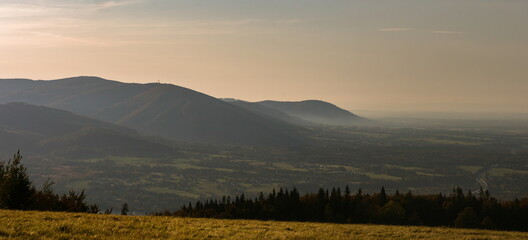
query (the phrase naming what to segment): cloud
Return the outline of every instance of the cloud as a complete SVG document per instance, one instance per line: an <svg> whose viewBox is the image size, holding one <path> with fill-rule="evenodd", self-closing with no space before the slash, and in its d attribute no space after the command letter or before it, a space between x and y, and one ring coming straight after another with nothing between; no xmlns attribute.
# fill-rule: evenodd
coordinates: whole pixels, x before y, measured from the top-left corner
<svg viewBox="0 0 528 240"><path fill-rule="evenodd" d="M66 15L70 14L89 13L95 11L113 8L142 2L144 0L124 0L120 1L105 1L93 3L88 3L84 2L78 3L71 3L74 1L69 1L65 3L57 1L29 1L25 3L0 3L0 19L26 17L42 17L51 16L59 14Z"/></svg>
<svg viewBox="0 0 528 240"><path fill-rule="evenodd" d="M385 32L400 32L411 31L415 31L418 29L412 28L405 28L401 27L399 28L386 28L378 29L378 31ZM438 34L455 35L464 34L463 32L446 30L426 30L429 31L429 32L434 34Z"/></svg>
<svg viewBox="0 0 528 240"><path fill-rule="evenodd" d="M174 23L178 24L190 26L190 25L197 26L239 26L265 22L264 21L263 19L239 19L237 20L229 20L209 21L202 21L196 20L184 21L180 21Z"/></svg>
<svg viewBox="0 0 528 240"><path fill-rule="evenodd" d="M251 18L246 19L224 20L214 20L202 21L198 20L178 21L173 23L178 25L197 26L241 26L255 24L269 24L290 25L302 23L307 21L306 20L296 19L279 19L275 20L271 19Z"/></svg>
<svg viewBox="0 0 528 240"><path fill-rule="evenodd" d="M288 26L305 22L305 20L292 18L279 19L251 18L206 20L190 19L171 19L160 22L156 20L122 18L123 14L118 17L99 14L106 10L146 2L146 0L31 0L24 1L11 0L0 0L0 47L13 46L29 46L44 47L71 46L115 46L125 44L171 44L175 42L179 44L197 43L201 41L208 42L207 36L222 36L269 31L277 26ZM269 24L274 27L261 27Z"/></svg>
<svg viewBox="0 0 528 240"><path fill-rule="evenodd" d="M436 34L449 34L454 35L463 34L463 32L454 31L438 30L434 30L436 31L431 31L431 33Z"/></svg>
<svg viewBox="0 0 528 240"><path fill-rule="evenodd" d="M74 45L99 45L101 46L108 45L104 42L112 42L112 39L107 39L91 40L101 26L107 26L104 21L93 17L100 11L104 10L142 2L144 0L84 1L46 0L31 0L27 1L8 1L0 2L0 42L1 46L15 46L19 45L30 46L51 46Z"/></svg>
<svg viewBox="0 0 528 240"><path fill-rule="evenodd" d="M306 22L306 20L298 19L283 19L275 21L275 23L280 24L290 25L293 24L297 24L301 23Z"/></svg>
<svg viewBox="0 0 528 240"><path fill-rule="evenodd" d="M30 4L0 4L0 19L13 18L23 17L44 16L49 13L57 11L56 8L41 6Z"/></svg>
<svg viewBox="0 0 528 240"><path fill-rule="evenodd" d="M128 5L135 4L141 2L140 0L130 0L128 1L108 1L93 5L93 8L96 9L102 9L111 8Z"/></svg>
<svg viewBox="0 0 528 240"><path fill-rule="evenodd" d="M378 31L386 32L390 32L405 31L413 31L416 29L412 28L381 28L383 29L378 29Z"/></svg>

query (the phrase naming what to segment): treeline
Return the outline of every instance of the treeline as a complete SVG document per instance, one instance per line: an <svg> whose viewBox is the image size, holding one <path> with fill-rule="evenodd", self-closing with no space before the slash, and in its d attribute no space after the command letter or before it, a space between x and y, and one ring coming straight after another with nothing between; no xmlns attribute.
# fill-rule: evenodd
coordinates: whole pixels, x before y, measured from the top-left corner
<svg viewBox="0 0 528 240"><path fill-rule="evenodd" d="M190 203L173 212L156 213L155 215L169 215L185 217L221 218L232 219L248 219L323 222L346 223L359 223L405 225L444 226L467 228L475 228L528 231L528 198L511 201L500 201L490 196L489 191L481 191L477 195L467 191L466 195L461 188L456 188L449 194L415 195L410 192L402 194L397 191L392 195L387 195L383 187L379 193L372 194L365 194L360 190L352 194L347 186L344 192L339 188L328 190L321 189L316 193L310 193L301 196L295 188L290 191L281 188L278 192L274 190L266 196L262 193L256 198L247 198L243 195L232 197L226 196L219 200L212 199L204 202L198 201L194 205Z"/></svg>
<svg viewBox="0 0 528 240"><path fill-rule="evenodd" d="M37 189L32 183L28 176L26 168L21 163L22 157L18 151L12 159L7 162L0 162L0 209L27 210L58 211L96 213L100 211L97 205L88 205L85 201L86 196L83 190L79 193L70 190L68 194L55 194L52 189L53 182L48 180L41 189Z"/></svg>

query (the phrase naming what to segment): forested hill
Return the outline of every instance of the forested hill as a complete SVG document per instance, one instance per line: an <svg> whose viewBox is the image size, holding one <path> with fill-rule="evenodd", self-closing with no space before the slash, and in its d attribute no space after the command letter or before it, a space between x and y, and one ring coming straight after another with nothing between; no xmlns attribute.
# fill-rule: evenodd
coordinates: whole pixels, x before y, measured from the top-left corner
<svg viewBox="0 0 528 240"><path fill-rule="evenodd" d="M258 102L249 102L241 100L227 98L223 100L232 104L266 117L283 121L296 125L309 126L325 125L342 126L351 126L370 122L369 121L331 103L319 100L309 100L293 102L275 101L270 100Z"/></svg>
<svg viewBox="0 0 528 240"><path fill-rule="evenodd" d="M225 98L226 99L221 99L224 101L260 115L264 117L278 120L290 123L295 125L308 126L316 125L317 123L313 122L297 117L291 115L285 112L272 108L265 106L257 102L249 102L241 100Z"/></svg>
<svg viewBox="0 0 528 240"><path fill-rule="evenodd" d="M36 106L24 103L0 104L0 152L9 152L15 149L22 149L30 154L56 154L62 157L88 158L92 157L121 156L145 156L154 157L168 156L177 157L183 155L176 150L162 143L151 140L139 135L132 129L93 119L62 110L41 106Z"/></svg>
<svg viewBox="0 0 528 240"><path fill-rule="evenodd" d="M257 102L258 104L290 114L292 116L300 118L311 122L328 125L344 125L344 126L356 124L364 119L348 111L338 107L336 105L326 102L318 100L309 100L294 102L268 101Z"/></svg>
<svg viewBox="0 0 528 240"><path fill-rule="evenodd" d="M178 140L222 144L263 145L296 145L302 143L304 138L299 133L302 129L282 121L266 118L252 112L204 94L185 88L173 85L153 83L149 84L135 84L112 81L96 77L76 77L49 81L36 81L25 79L6 79L0 80L0 103L17 102L23 102L36 105L42 105L65 110L138 130L141 134L160 136Z"/></svg>

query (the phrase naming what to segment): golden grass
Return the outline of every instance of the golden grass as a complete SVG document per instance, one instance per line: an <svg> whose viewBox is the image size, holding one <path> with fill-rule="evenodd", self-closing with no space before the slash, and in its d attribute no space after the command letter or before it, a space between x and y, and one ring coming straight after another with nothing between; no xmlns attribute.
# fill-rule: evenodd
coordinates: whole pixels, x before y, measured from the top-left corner
<svg viewBox="0 0 528 240"><path fill-rule="evenodd" d="M0 239L184 239L191 240L214 239L232 239L241 240L264 239L281 240L285 239L304 240L354 239L363 240L386 239L406 240L417 239L430 239L485 240L506 239L510 240L523 239L528 239L528 233L456 229L444 228L361 225L284 222L240 220L225 220L140 216L121 216L67 213L7 211L1 210L0 215Z"/></svg>

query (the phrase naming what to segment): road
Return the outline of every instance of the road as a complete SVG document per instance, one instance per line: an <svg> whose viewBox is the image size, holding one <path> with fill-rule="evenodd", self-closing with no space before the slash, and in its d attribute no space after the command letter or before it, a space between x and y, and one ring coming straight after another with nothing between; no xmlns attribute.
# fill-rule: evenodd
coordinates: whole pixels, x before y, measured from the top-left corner
<svg viewBox="0 0 528 240"><path fill-rule="evenodd" d="M499 166L499 164L498 164L502 159L502 158L490 164L489 165L482 168L478 171L475 174L475 178L476 182L480 185L480 188L471 192L474 194L479 194L481 190L481 188L483 192L487 191L489 185L486 178L487 176L488 171ZM515 149L513 149L509 152L513 155L516 155Z"/></svg>

